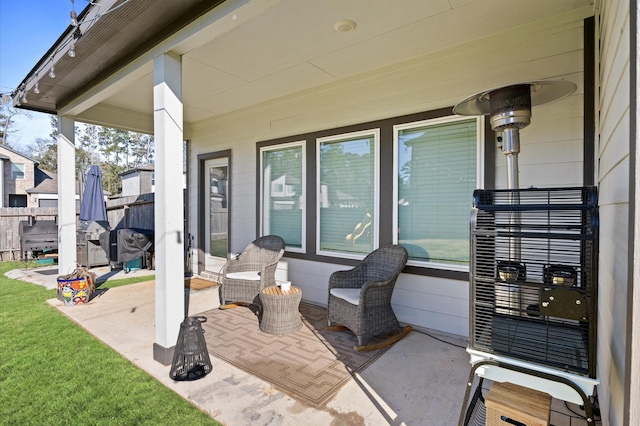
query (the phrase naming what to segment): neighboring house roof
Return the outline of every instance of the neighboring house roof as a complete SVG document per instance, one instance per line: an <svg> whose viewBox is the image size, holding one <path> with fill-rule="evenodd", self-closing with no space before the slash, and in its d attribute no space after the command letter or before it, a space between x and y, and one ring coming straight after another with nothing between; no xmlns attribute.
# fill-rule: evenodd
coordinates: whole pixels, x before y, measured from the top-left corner
<svg viewBox="0 0 640 426"><path fill-rule="evenodd" d="M125 171L120 173L119 176L124 176L135 172L144 171L149 171L153 172L155 169L155 164L153 163L148 163L143 165L142 165ZM183 165L183 173L186 173L186 167L187 166Z"/></svg>
<svg viewBox="0 0 640 426"><path fill-rule="evenodd" d="M227 172L221 169L215 169L210 172L211 177L220 180L222 180L227 178Z"/></svg>
<svg viewBox="0 0 640 426"><path fill-rule="evenodd" d="M301 184L301 179L300 179L289 174L286 174L285 177L285 184L290 185L297 185Z"/></svg>
<svg viewBox="0 0 640 426"><path fill-rule="evenodd" d="M125 171L120 173L119 176L125 176L125 175L137 172L144 171L149 171L153 172L154 170L154 163L146 163L148 164L141 165L131 169Z"/></svg>
<svg viewBox="0 0 640 426"><path fill-rule="evenodd" d="M32 158L5 145L0 145L0 153L0 158L5 159L10 159L10 157L4 156L1 152L3 150L5 150L15 155L21 156L22 158L35 164L39 164L38 161Z"/></svg>
<svg viewBox="0 0 640 426"><path fill-rule="evenodd" d="M57 174L36 168L35 171L35 186L32 188L26 190L27 193L32 194L55 194L58 192L57 183Z"/></svg>
<svg viewBox="0 0 640 426"><path fill-rule="evenodd" d="M32 194L58 194L58 187L57 174L52 172L47 171L36 168L36 179L38 183L32 188L26 190L27 193ZM75 193L78 194L80 193L80 184L76 179L76 189ZM105 195L109 195L109 192L103 190Z"/></svg>

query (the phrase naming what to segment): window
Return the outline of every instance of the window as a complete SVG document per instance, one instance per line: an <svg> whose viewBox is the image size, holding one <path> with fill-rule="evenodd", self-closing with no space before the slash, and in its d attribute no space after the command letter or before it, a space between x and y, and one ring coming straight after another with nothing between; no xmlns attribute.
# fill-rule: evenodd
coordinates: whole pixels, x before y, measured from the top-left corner
<svg viewBox="0 0 640 426"><path fill-rule="evenodd" d="M24 174L24 164L22 163L11 163L12 167L12 179L17 180L19 180L24 179L25 175Z"/></svg>
<svg viewBox="0 0 640 426"><path fill-rule="evenodd" d="M317 195L317 251L321 254L339 254L343 257L362 258L378 246L378 218L379 163L378 159L379 130L375 129L317 139Z"/></svg>
<svg viewBox="0 0 640 426"><path fill-rule="evenodd" d="M469 268L469 225L473 191L484 186L484 155L494 156L493 145L485 147L484 140L488 117L463 117L451 115L451 107L438 109L332 129L326 129L260 142L256 145L257 169L260 185L256 192L256 209L261 236L270 233L284 236L290 258L349 265L382 245L396 243L406 247L410 257L405 272L467 281ZM304 198L304 190L317 195ZM302 175L302 184L297 178Z"/></svg>
<svg viewBox="0 0 640 426"><path fill-rule="evenodd" d="M284 196L284 185L282 182L278 182L274 181L273 183L272 181L272 195L275 195ZM281 180L284 181L284 179Z"/></svg>
<svg viewBox="0 0 640 426"><path fill-rule="evenodd" d="M56 199L39 199L38 202L38 206L41 207L51 207L55 208L58 207L58 200Z"/></svg>
<svg viewBox="0 0 640 426"><path fill-rule="evenodd" d="M27 207L27 195L17 194L9 194L9 207Z"/></svg>
<svg viewBox="0 0 640 426"><path fill-rule="evenodd" d="M397 242L408 249L410 264L438 267L455 270L467 270L469 261L469 223L472 195L478 184L478 153L480 149L479 137L482 133L482 121L476 118L454 118L450 117L394 126L394 142L397 155L394 188L395 201L394 224Z"/></svg>
<svg viewBox="0 0 640 426"><path fill-rule="evenodd" d="M264 147L260 151L261 167L260 181L261 193L260 201L261 235L275 234L281 236L284 240L289 251L305 251L305 202L304 195L306 180L304 142L295 142L276 146Z"/></svg>

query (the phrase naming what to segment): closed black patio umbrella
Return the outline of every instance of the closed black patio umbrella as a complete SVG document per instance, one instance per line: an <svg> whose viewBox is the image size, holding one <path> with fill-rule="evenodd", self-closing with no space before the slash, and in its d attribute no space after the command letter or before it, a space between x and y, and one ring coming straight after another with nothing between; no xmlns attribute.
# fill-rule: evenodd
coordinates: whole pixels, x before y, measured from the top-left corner
<svg viewBox="0 0 640 426"><path fill-rule="evenodd" d="M80 221L107 221L107 215L102 184L102 176L98 165L92 165L87 174L86 182L80 211Z"/></svg>

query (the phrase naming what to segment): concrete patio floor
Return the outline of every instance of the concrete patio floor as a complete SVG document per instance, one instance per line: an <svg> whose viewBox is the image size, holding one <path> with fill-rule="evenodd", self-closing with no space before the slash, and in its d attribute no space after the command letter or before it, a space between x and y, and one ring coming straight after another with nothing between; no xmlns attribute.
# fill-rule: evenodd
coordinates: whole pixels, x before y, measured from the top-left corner
<svg viewBox="0 0 640 426"><path fill-rule="evenodd" d="M321 425L343 426L378 425L457 425L471 367L466 351L467 339L430 330L415 330L384 353L363 371L355 376L325 405L319 408L307 405L278 390L269 383L212 356L212 372L197 381L177 382L169 378L170 366L165 366L153 360L153 344L155 340L155 283L152 276L156 271L143 269L127 272L102 267L91 269L98 277L98 283L121 278L150 276L151 280L97 292L87 305L66 306L55 297L47 302L140 368L224 425L232 426ZM185 309L191 317L220 306L216 287L195 291L185 290ZM6 273L8 277L38 284L50 289L57 288L57 266L15 269ZM555 426L588 425L579 406L552 399L551 424ZM485 390L491 386L490 381L485 381Z"/></svg>
<svg viewBox="0 0 640 426"><path fill-rule="evenodd" d="M459 337L430 332L433 336L451 343L446 343L415 330L395 345L349 382L322 408L310 407L277 390L269 383L251 375L221 360L212 357L213 371L199 381L177 382L169 378L169 367L152 360L154 337L154 281L148 281L107 290L93 298L87 305L67 306L57 299L50 299L49 303L96 337L101 340L159 381L185 398L223 424L232 426L257 425L457 425L470 366L468 356L465 351L467 341ZM190 316L218 307L219 303L217 288L188 292L184 297ZM48 272L46 267L33 270L15 270L8 273L9 277L56 288L56 274ZM97 268L98 281L150 274L155 271L132 271L127 274L107 268Z"/></svg>

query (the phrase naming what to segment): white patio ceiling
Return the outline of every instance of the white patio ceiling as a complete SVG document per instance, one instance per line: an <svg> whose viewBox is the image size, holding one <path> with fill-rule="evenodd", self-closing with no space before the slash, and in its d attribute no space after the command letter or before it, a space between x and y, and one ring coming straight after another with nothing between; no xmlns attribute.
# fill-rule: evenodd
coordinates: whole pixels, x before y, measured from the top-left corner
<svg viewBox="0 0 640 426"><path fill-rule="evenodd" d="M367 72L536 21L584 7L593 7L591 0L273 0L234 1L229 0L220 7L230 10L223 19L211 18L205 31L193 37L177 39L171 49L183 57L183 96L185 123L198 123L229 112L308 90L322 90L322 86L347 78L366 77ZM65 98L67 106L56 105L56 109L73 113L81 121L117 125L117 114L107 113L115 110L151 119L153 112L153 78L152 57L123 73L119 83L95 97L87 96L83 103L76 103L72 95ZM352 32L342 33L333 28L337 22L346 19L354 21L357 26ZM143 17L132 17L132 22Z"/></svg>

